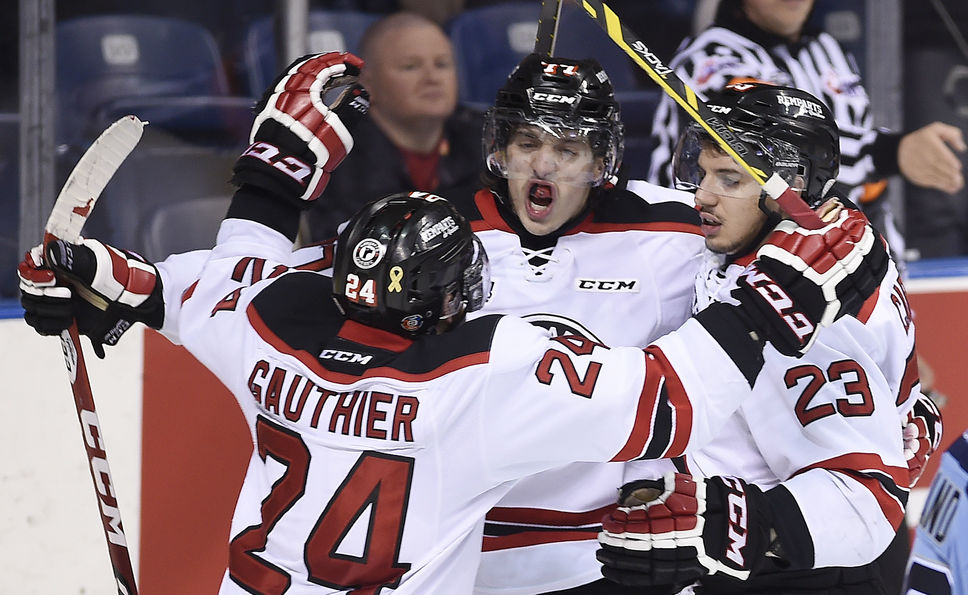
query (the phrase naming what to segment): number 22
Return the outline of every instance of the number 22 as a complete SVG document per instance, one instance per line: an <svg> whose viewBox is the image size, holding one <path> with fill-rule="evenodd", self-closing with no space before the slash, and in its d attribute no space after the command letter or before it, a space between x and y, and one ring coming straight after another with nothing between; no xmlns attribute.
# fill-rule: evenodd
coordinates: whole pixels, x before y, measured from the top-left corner
<svg viewBox="0 0 968 595"><path fill-rule="evenodd" d="M373 595L383 587L396 587L411 565L398 560L412 476L413 459L366 450L359 458L321 513L304 546L304 557L310 582L344 590L366 585L349 592L360 595ZM249 591L269 595L281 595L290 587L291 579L288 573L258 556L266 547L269 533L280 519L305 492L311 454L299 435L261 416L256 423L258 453L264 461L269 455L287 469L273 485L261 508L262 523L246 528L231 541L229 569L232 580ZM360 557L336 552L344 537L368 507L370 511L366 544Z"/></svg>

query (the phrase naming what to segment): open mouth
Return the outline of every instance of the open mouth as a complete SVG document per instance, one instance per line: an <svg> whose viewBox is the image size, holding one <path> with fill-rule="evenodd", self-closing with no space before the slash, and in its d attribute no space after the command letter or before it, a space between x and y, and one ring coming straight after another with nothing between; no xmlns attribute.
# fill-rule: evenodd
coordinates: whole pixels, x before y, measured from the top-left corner
<svg viewBox="0 0 968 595"><path fill-rule="evenodd" d="M702 230L704 234L707 234L718 229L721 225L721 222L716 218L704 212L700 212L701 224Z"/></svg>
<svg viewBox="0 0 968 595"><path fill-rule="evenodd" d="M539 216L547 212L550 208L556 197L556 189L554 185L546 181L534 180L530 182L528 190L528 201L527 205L529 215L535 216Z"/></svg>

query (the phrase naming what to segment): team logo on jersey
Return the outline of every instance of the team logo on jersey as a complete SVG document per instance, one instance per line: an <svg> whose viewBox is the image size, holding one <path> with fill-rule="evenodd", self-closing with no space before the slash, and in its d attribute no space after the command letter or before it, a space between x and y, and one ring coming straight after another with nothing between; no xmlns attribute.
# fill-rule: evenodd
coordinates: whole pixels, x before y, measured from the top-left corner
<svg viewBox="0 0 968 595"><path fill-rule="evenodd" d="M374 239L370 238L366 238L359 242L355 247L352 255L354 264L361 269L370 269L380 262L384 254L386 249L385 245Z"/></svg>
<svg viewBox="0 0 968 595"><path fill-rule="evenodd" d="M327 359L342 362L364 365L368 363L373 359L372 355L367 355L355 352L330 349L325 349L319 354L319 359Z"/></svg>
<svg viewBox="0 0 968 595"><path fill-rule="evenodd" d="M622 292L639 293L638 279L600 279L580 278L575 280L575 287L577 291L600 292Z"/></svg>
<svg viewBox="0 0 968 595"><path fill-rule="evenodd" d="M573 335L580 336L598 343L603 343L595 334L578 322L570 318L554 314L542 313L523 315L522 318L533 325L550 330L554 336L560 336Z"/></svg>

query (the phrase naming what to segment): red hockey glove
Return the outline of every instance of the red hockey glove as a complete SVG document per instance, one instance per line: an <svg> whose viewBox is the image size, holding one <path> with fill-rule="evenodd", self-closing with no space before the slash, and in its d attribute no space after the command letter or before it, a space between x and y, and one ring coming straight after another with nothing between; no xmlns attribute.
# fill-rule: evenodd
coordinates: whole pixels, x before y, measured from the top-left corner
<svg viewBox="0 0 968 595"><path fill-rule="evenodd" d="M42 335L58 334L76 320L79 332L89 337L98 357L104 358L103 344L115 345L123 334L137 321L154 328L160 328L165 317L161 281L154 266L135 254L113 248L95 240L84 239L80 244L71 244L58 240L47 244L45 264L41 263L41 250L39 246L29 251L17 269L20 277L21 298L26 322ZM91 302L100 302L106 309L96 308Z"/></svg>
<svg viewBox="0 0 968 595"><path fill-rule="evenodd" d="M18 273L21 296L21 303L24 309L25 322L40 334L45 336L58 335L70 326L74 318L74 309L71 290L63 285L59 285L54 272L43 264L42 246L36 246L25 254L24 258L18 266Z"/></svg>
<svg viewBox="0 0 968 595"><path fill-rule="evenodd" d="M941 412L928 394L921 394L907 415L903 428L904 452L906 456L909 473L909 487L914 487L924 471L929 457L933 454L940 444L943 430Z"/></svg>
<svg viewBox="0 0 968 595"><path fill-rule="evenodd" d="M689 475L669 472L661 480L640 480L621 487L618 508L603 518L603 529L598 538L602 547L597 553L605 577L620 584L631 586L684 586L707 574L723 573L745 581L765 556L770 545L771 523L769 515L770 506L763 492L756 486L732 477L715 477L698 481Z"/></svg>
<svg viewBox="0 0 968 595"><path fill-rule="evenodd" d="M819 326L827 326L846 314L855 314L879 286L888 268L888 255L884 244L860 211L853 209L843 209L836 220L817 230L807 230L788 220L780 223L757 252L757 261L739 278L738 287L732 294L741 304L753 329L759 332L783 354L798 357L807 351L814 340Z"/></svg>
<svg viewBox="0 0 968 595"><path fill-rule="evenodd" d="M235 163L233 182L238 185L250 184L266 189L274 195L297 202L301 207L308 207L323 192L332 172L352 149L353 141L350 130L369 109L368 94L355 82L363 63L361 59L351 54L331 52L303 57L295 61L269 87L256 107L257 113L250 136L250 146ZM349 85L329 107L323 103L325 94L332 88Z"/></svg>

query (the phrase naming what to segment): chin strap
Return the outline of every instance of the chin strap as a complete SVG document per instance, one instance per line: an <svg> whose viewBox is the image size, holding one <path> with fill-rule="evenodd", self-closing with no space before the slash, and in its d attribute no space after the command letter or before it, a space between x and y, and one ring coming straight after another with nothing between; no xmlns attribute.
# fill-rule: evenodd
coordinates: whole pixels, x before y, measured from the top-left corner
<svg viewBox="0 0 968 595"><path fill-rule="evenodd" d="M758 201L758 208L766 215L766 219L757 233L748 243L734 253L728 255L727 260L727 264L756 251L766 238L783 219L782 215L767 208L766 200L770 196L764 191L762 191Z"/></svg>

